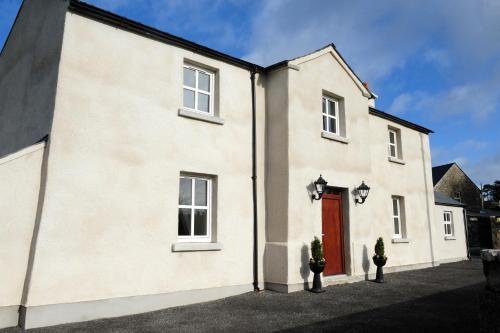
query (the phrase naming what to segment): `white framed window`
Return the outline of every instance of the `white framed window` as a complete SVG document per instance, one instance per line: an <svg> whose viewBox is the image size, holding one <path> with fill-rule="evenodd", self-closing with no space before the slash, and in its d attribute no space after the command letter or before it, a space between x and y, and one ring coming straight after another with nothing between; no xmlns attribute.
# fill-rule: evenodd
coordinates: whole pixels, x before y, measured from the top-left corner
<svg viewBox="0 0 500 333"><path fill-rule="evenodd" d="M390 129L388 130L389 138L389 147L388 145L389 151L389 156L394 158L398 158L398 148L397 131Z"/></svg>
<svg viewBox="0 0 500 333"><path fill-rule="evenodd" d="M396 239L405 238L404 222L402 213L403 199L402 197L397 196L393 196L392 199L392 219L394 231L393 236Z"/></svg>
<svg viewBox="0 0 500 333"><path fill-rule="evenodd" d="M322 99L322 105L323 127L323 131L335 134L340 136L339 119L339 100L329 97L323 96Z"/></svg>
<svg viewBox="0 0 500 333"><path fill-rule="evenodd" d="M214 73L210 71L187 64L184 64L183 71L183 106L188 109L213 115L214 113Z"/></svg>
<svg viewBox="0 0 500 333"><path fill-rule="evenodd" d="M443 219L445 234L445 236L453 236L454 231L453 230L453 216L451 211L444 211L443 214Z"/></svg>
<svg viewBox="0 0 500 333"><path fill-rule="evenodd" d="M457 191L454 193L454 199L460 202L461 202L461 192Z"/></svg>
<svg viewBox="0 0 500 333"><path fill-rule="evenodd" d="M211 242L211 196L212 180L208 178L185 176L181 176L179 184L178 224L178 240L188 242Z"/></svg>

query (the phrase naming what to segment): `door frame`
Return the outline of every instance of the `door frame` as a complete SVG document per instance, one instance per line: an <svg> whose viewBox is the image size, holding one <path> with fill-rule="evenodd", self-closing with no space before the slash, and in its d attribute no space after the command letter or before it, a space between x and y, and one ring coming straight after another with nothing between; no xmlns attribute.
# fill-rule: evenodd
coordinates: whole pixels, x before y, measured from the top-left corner
<svg viewBox="0 0 500 333"><path fill-rule="evenodd" d="M329 275L325 276L331 276L347 274L346 261L345 236L345 230L344 226L345 222L345 211L347 207L345 207L346 203L346 192L344 189L331 186L326 186L323 195L327 194L333 194L340 195L340 203L341 207L340 212L340 219L339 223L340 229L341 256L342 268L342 272ZM323 225L323 214L321 214L322 235L324 234Z"/></svg>

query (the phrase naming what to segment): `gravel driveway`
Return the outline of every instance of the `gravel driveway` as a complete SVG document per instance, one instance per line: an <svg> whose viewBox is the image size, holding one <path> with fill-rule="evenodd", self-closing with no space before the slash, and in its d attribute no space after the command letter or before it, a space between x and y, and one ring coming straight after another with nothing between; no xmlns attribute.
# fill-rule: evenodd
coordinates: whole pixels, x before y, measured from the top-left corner
<svg viewBox="0 0 500 333"><path fill-rule="evenodd" d="M481 262L477 260L442 265L434 268L390 274L385 275L387 283L379 284L368 281L327 287L325 293L315 294L304 291L287 294L282 294L269 291L258 293L250 293L211 302L174 308L138 315L30 330L29 332L192 332L335 332L422 332L428 333L437 331L450 332L479 332L478 307L479 298L484 291L484 280ZM23 331L19 328L0 330L1 333L18 333Z"/></svg>

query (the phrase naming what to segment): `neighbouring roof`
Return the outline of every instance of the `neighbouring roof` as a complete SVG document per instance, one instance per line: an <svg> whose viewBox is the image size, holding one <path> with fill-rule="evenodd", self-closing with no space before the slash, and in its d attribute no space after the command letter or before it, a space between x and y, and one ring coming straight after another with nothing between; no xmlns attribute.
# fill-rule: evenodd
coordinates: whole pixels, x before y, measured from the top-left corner
<svg viewBox="0 0 500 333"><path fill-rule="evenodd" d="M433 167L432 170L433 185L435 186L441 179L446 173L455 163L450 163L448 164L442 165Z"/></svg>
<svg viewBox="0 0 500 333"><path fill-rule="evenodd" d="M372 107L369 107L369 113L375 116L386 119L392 121L401 125L415 130L426 134L433 133L435 133L431 130L414 123L408 121L403 119L387 113Z"/></svg>
<svg viewBox="0 0 500 333"><path fill-rule="evenodd" d="M462 207L465 206L465 205L456 200L453 199L439 192L436 192L435 190L434 195L435 199L435 203L439 205L454 206Z"/></svg>
<svg viewBox="0 0 500 333"><path fill-rule="evenodd" d="M489 209L485 209L479 208L481 209L467 209L467 216L480 217L500 217L500 211L493 210Z"/></svg>

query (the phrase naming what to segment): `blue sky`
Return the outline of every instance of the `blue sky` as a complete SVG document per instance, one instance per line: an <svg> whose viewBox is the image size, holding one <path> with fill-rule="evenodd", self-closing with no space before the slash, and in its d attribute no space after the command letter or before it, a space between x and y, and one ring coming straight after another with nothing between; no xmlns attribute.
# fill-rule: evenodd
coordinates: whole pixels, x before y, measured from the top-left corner
<svg viewBox="0 0 500 333"><path fill-rule="evenodd" d="M149 25L243 59L265 65L304 54L333 42L358 75L370 84L371 89L379 96L376 107L432 129L437 133L431 135L432 160L434 165L456 161L476 183L488 183L500 177L500 0L433 0L411 1L389 0L374 1L368 0L305 1L291 0L143 0L88 0L87 2ZM4 43L22 0L0 0L0 46Z"/></svg>

